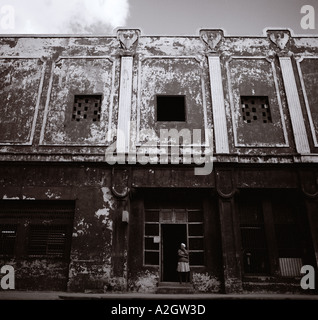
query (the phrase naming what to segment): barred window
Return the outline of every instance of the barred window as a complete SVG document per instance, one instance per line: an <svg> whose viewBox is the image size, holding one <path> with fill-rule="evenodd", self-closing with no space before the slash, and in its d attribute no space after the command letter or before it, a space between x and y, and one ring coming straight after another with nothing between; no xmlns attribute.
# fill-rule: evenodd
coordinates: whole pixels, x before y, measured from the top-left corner
<svg viewBox="0 0 318 320"><path fill-rule="evenodd" d="M100 121L101 117L101 110L102 96L100 95L75 95L74 100L73 112L72 117L72 121L76 121L78 122L82 121L87 120L95 122Z"/></svg>
<svg viewBox="0 0 318 320"><path fill-rule="evenodd" d="M241 110L244 122L249 124L253 122L264 123L271 123L272 121L269 103L269 100L267 96L241 96Z"/></svg>
<svg viewBox="0 0 318 320"><path fill-rule="evenodd" d="M29 234L28 255L31 256L45 256L64 257L66 249L68 229L68 225L43 225L31 225Z"/></svg>
<svg viewBox="0 0 318 320"><path fill-rule="evenodd" d="M69 255L72 233L74 213L74 201L55 201L19 200L0 200L0 256L5 256L17 258L24 257L37 257L66 259ZM26 245L18 247L15 243L23 243Z"/></svg>

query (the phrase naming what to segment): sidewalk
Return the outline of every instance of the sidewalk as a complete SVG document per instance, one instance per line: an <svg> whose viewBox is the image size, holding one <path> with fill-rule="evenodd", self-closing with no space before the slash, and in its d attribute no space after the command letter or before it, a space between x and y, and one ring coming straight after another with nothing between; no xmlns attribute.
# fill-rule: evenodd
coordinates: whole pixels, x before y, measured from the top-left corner
<svg viewBox="0 0 318 320"><path fill-rule="evenodd" d="M111 300L131 300L129 301L136 300L180 300L203 301L218 300L303 300L301 301L310 300L318 300L318 295L308 294L263 294L259 293L225 294L160 294L138 293L79 293L63 292L21 291L0 291L0 300Z"/></svg>

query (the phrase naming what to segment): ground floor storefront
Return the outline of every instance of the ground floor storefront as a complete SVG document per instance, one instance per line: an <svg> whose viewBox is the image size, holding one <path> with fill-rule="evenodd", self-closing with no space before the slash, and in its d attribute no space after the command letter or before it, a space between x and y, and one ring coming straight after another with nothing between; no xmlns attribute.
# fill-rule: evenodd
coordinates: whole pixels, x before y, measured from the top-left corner
<svg viewBox="0 0 318 320"><path fill-rule="evenodd" d="M193 166L111 166L89 163L2 163L0 169L0 265L12 265L15 271L15 286L17 290L50 290L76 292L125 292L154 293L160 285L178 283L177 264L177 251L181 242L185 243L189 252L191 285L194 293L302 292L300 285L301 275L300 270L303 265L310 265L317 269L318 243L318 189L317 184L318 170L314 166L290 164L263 165L215 164L212 174L205 176L195 176Z"/></svg>

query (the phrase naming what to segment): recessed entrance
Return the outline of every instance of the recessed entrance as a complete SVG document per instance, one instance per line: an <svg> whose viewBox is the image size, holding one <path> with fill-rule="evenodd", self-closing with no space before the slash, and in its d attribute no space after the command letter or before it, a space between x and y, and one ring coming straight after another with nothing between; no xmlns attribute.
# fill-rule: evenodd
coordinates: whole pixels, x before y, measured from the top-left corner
<svg viewBox="0 0 318 320"><path fill-rule="evenodd" d="M186 224L161 224L161 233L162 237L161 248L161 277L162 281L173 282L178 282L177 265L178 259L177 252L180 246L181 241L187 245L187 231Z"/></svg>

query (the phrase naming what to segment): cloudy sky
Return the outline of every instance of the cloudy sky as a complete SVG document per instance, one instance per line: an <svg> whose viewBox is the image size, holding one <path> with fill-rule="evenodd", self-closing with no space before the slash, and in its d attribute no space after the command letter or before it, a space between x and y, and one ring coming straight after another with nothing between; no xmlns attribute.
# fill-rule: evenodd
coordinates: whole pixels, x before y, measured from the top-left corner
<svg viewBox="0 0 318 320"><path fill-rule="evenodd" d="M318 34L318 0L0 0L0 33L5 34L100 34L112 35L115 27L140 28L143 35L198 35L199 28L223 28L228 35L261 35L265 27L291 28L295 34ZM303 30L299 24L303 15L300 11L303 5L310 5L314 7L316 22L315 29Z"/></svg>

